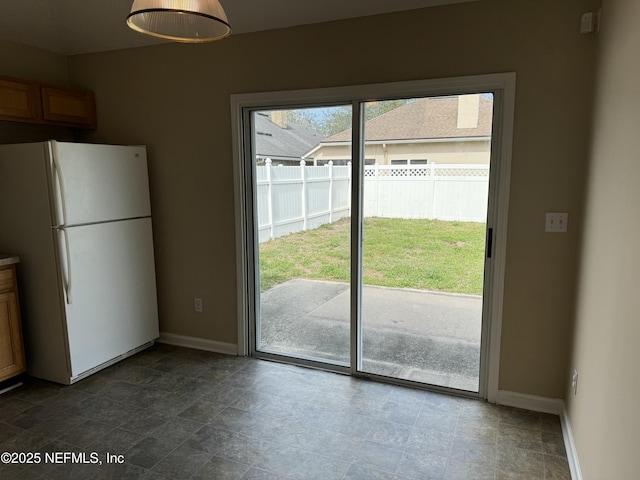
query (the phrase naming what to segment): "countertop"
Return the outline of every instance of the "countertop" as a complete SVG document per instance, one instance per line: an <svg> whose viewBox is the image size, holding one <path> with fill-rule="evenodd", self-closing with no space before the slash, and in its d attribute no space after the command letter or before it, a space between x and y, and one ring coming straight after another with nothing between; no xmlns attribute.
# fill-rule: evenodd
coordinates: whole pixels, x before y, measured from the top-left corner
<svg viewBox="0 0 640 480"><path fill-rule="evenodd" d="M4 254L0 254L0 267L3 266L7 265L16 264L20 262L20 260L19 256L13 255Z"/></svg>

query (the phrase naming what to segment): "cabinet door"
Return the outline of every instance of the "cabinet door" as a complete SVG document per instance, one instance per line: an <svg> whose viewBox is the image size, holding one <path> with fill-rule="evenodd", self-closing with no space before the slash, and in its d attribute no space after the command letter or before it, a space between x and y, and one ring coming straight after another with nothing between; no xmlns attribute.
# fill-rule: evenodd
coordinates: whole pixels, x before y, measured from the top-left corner
<svg viewBox="0 0 640 480"><path fill-rule="evenodd" d="M43 115L44 120L48 122L54 122L58 124L95 129L96 125L95 99L93 93L89 91L83 91L71 89L44 86L41 88Z"/></svg>
<svg viewBox="0 0 640 480"><path fill-rule="evenodd" d="M14 291L4 293L0 294L0 381L4 380L25 371L25 366L24 353L17 295Z"/></svg>
<svg viewBox="0 0 640 480"><path fill-rule="evenodd" d="M39 107L40 101L38 88L34 84L6 79L0 79L0 118L7 120L32 121L38 120L39 116Z"/></svg>

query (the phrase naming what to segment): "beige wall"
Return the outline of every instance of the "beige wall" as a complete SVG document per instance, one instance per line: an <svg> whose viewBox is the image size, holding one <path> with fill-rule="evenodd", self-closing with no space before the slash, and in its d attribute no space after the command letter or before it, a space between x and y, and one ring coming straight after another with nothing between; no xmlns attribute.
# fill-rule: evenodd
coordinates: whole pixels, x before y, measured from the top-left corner
<svg viewBox="0 0 640 480"><path fill-rule="evenodd" d="M638 143L638 130L640 123L640 62L638 55L640 4L637 0L604 0L603 5L593 136L584 228L583 250L580 269L573 357L570 365L579 372L577 396L567 390L568 410L584 480L617 479L639 479L640 416L637 409L640 396L640 298L638 291L640 268L640 187L640 159Z"/></svg>
<svg viewBox="0 0 640 480"><path fill-rule="evenodd" d="M9 76L60 85L67 85L69 80L68 75L68 70L67 57L62 55L0 39L0 75Z"/></svg>
<svg viewBox="0 0 640 480"><path fill-rule="evenodd" d="M157 257L161 331L232 343L236 342L236 309L235 240L230 112L230 94L251 92L336 86L513 71L517 72L517 86L500 383L501 389L554 397L564 396L575 289L575 271L589 128L595 37L578 35L580 13L596 7L598 0L541 0L537 1L487 0L478 2L273 31L233 36L222 42L205 45L167 45L80 56L69 58L70 79L96 91L99 129L84 140L148 144ZM570 232L562 236L543 233L544 211L570 211ZM204 299L204 314L193 313L193 300L197 296Z"/></svg>

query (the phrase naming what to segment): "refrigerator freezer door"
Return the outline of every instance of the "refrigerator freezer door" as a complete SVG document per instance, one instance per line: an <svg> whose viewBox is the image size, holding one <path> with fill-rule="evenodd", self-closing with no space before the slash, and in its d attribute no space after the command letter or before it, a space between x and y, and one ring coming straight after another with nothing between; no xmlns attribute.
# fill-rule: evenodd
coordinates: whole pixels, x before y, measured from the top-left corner
<svg viewBox="0 0 640 480"><path fill-rule="evenodd" d="M63 274L70 290L70 298L65 299L67 335L72 379L91 369L157 338L159 334L151 219L146 218L66 228L64 233L60 230L58 235L59 249L62 255ZM66 259L67 246L70 253Z"/></svg>
<svg viewBox="0 0 640 480"><path fill-rule="evenodd" d="M150 205L146 155L146 147L139 147L53 142L49 143L49 158L53 188L52 193L54 208L54 224L67 226L149 216L151 214Z"/></svg>

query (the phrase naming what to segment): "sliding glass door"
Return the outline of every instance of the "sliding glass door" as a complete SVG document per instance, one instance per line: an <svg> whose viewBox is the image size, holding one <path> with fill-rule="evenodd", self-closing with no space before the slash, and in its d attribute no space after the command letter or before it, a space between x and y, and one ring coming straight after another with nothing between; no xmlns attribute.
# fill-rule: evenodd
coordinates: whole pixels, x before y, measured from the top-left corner
<svg viewBox="0 0 640 480"><path fill-rule="evenodd" d="M492 267L495 184L495 96L491 89L443 95L382 96L376 101L362 100L326 105L297 98L293 107L270 98L266 105L246 106L242 111L245 197L248 215L245 240L248 259L248 348L251 355L410 384L481 394L487 355L485 351Z"/></svg>
<svg viewBox="0 0 640 480"><path fill-rule="evenodd" d="M405 99L401 101L365 103L364 152L373 165L364 169L362 212L364 228L362 248L361 370L366 373L474 392L479 389L486 226L490 168L493 97L490 93ZM383 108L386 102L393 109Z"/></svg>
<svg viewBox="0 0 640 480"><path fill-rule="evenodd" d="M257 233L257 275L260 284L255 321L255 352L263 355L286 357L347 367L350 360L350 342L349 307L351 276L350 230L351 200L350 194L352 174L351 143L349 139L335 146L329 155L314 151L327 136L314 128L323 118L339 116L347 126L351 119L350 107L319 108L255 111L251 116L255 199L254 222Z"/></svg>

